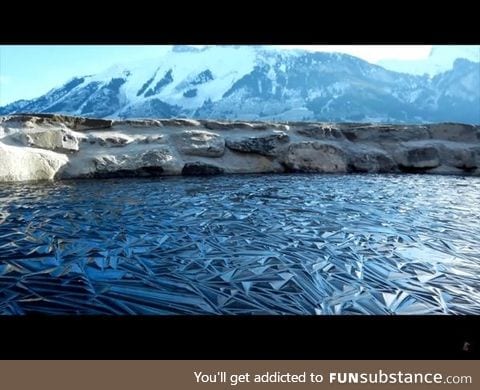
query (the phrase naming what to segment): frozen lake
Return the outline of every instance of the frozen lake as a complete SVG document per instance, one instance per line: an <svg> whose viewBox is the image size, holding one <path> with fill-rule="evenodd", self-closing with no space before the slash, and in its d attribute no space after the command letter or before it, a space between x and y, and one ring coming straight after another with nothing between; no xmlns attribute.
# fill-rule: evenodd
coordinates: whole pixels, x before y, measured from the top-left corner
<svg viewBox="0 0 480 390"><path fill-rule="evenodd" d="M0 184L0 314L50 313L60 314L480 314L480 178L426 175L278 175L240 175L209 177L173 177L153 179L93 180L44 183Z"/></svg>

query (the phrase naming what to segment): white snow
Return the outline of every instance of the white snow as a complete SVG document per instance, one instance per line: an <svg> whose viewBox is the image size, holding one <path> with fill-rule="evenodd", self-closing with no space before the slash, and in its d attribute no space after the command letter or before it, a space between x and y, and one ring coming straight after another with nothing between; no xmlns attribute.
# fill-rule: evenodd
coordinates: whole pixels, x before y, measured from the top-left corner
<svg viewBox="0 0 480 390"><path fill-rule="evenodd" d="M38 180L52 180L60 168L68 163L68 158L66 155L47 150L8 145L0 142L0 182L8 182Z"/></svg>
<svg viewBox="0 0 480 390"><path fill-rule="evenodd" d="M240 47L210 46L200 51L184 51L172 50L159 59L138 63L128 67L131 73L122 89L128 99L132 104L146 97L136 95L145 82L157 72L148 89L153 88L165 75L171 69L173 81L163 87L159 93L152 96L172 105L178 104L186 108L198 108L208 99L214 101L219 100L235 81L252 71L255 64L256 52L252 47L246 46ZM202 70L210 70L215 79L197 85L192 85L187 82L194 79ZM120 74L125 69L119 68L111 68L98 78L111 78ZM183 93L191 89L197 89L197 96L192 98L184 97Z"/></svg>
<svg viewBox="0 0 480 390"><path fill-rule="evenodd" d="M159 99L168 104L182 106L182 108L194 110L200 107L209 99L213 102L219 101L234 83L253 70L255 65L275 63L272 53L285 59L292 56L300 55L302 51L285 51L263 46L234 46L212 45L199 48L181 50L177 47L173 47L170 51L158 58L132 62L113 66L93 76L87 76L85 82L74 89L83 88L87 83L98 82L106 86L113 78L125 78L126 82L120 88L120 97L128 102L128 106L134 106L142 101L150 99ZM173 81L164 86L157 94L147 97L143 96L146 92L154 87L171 69ZM204 70L208 70L213 74L213 79L201 84L194 85L190 83L196 76ZM276 72L271 65L268 76L272 81L276 81ZM192 89L197 89L195 97L185 97L183 93ZM152 78L154 78L140 96L136 95L144 84ZM280 70L285 71L287 67L283 63ZM276 82L273 83L272 92L276 90ZM80 114L82 106L75 113ZM117 114L112 114L113 118Z"/></svg>

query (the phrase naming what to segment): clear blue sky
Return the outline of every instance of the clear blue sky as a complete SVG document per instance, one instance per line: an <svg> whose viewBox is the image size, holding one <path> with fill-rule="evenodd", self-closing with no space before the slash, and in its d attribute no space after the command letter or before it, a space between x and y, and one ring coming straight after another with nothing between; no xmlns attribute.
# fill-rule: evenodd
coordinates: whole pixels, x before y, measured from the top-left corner
<svg viewBox="0 0 480 390"><path fill-rule="evenodd" d="M74 76L93 74L102 71L115 64L159 57L171 48L167 46L99 45L39 45L35 46L21 45L0 45L0 106L21 99L29 99L37 97L64 83ZM431 46L376 46L372 50L372 46L300 46L304 49L327 51L339 51L349 53L373 62L387 58L410 59L428 56Z"/></svg>

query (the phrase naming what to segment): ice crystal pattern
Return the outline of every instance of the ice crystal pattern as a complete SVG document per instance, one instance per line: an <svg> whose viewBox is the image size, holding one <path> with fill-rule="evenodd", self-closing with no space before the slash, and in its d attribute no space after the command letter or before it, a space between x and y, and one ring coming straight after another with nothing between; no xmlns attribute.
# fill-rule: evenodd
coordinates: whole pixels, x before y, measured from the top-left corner
<svg viewBox="0 0 480 390"><path fill-rule="evenodd" d="M0 184L0 312L4 314L46 313L51 314L442 314L480 314L480 178L410 175L242 175L238 176L81 181L37 184Z"/></svg>

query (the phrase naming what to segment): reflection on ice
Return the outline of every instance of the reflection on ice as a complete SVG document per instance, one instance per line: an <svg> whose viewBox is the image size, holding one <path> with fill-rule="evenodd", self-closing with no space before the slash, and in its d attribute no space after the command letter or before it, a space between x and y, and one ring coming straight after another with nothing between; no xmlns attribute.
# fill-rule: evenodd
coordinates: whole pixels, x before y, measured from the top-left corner
<svg viewBox="0 0 480 390"><path fill-rule="evenodd" d="M161 178L154 180L108 180L34 184L0 184L0 312L6 314L41 312L56 314L480 314L480 178L409 175L271 175L254 176L228 176L204 178Z"/></svg>

